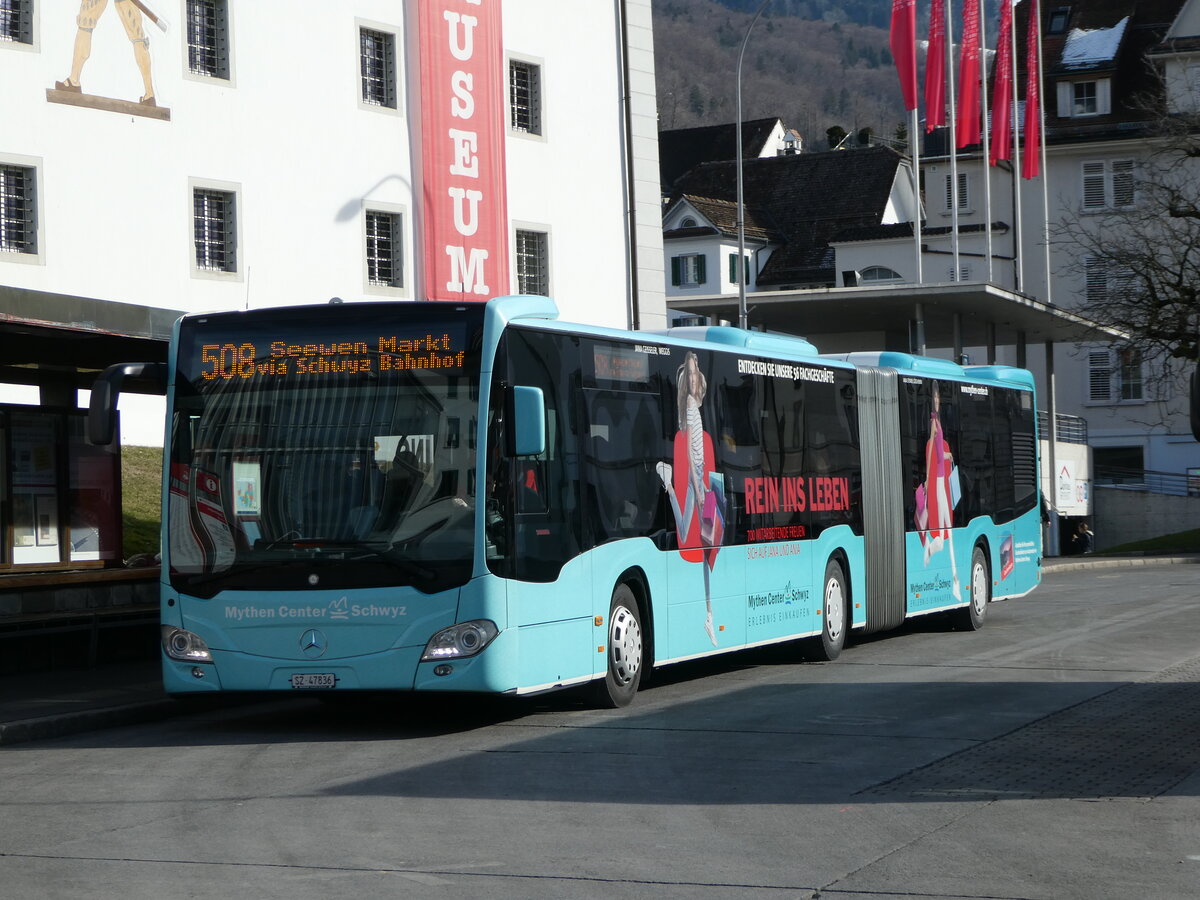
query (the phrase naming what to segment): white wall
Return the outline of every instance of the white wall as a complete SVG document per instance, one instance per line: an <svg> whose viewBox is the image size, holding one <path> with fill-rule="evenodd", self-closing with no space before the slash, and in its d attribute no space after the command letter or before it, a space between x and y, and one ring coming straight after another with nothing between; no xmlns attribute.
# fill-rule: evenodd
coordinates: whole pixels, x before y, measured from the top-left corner
<svg viewBox="0 0 1200 900"><path fill-rule="evenodd" d="M0 256L0 285L192 311L371 298L364 274L363 201L391 204L406 212L405 282L412 285L414 194L421 176L413 167L407 112L359 106L359 23L397 33L398 72L406 73L405 5L391 1L260 0L229 4L233 68L230 83L187 75L183 3L158 4L173 25L164 35L147 22L157 104L170 109L170 121L48 102L46 91L70 72L78 3L39 4L37 43L33 48L0 46L0 154L33 160L39 167L43 262L32 265ZM543 225L550 232L551 286L565 317L624 327L627 323L628 249L617 5L596 0L564 6L551 0L509 0L504 7L505 52L538 59L544 67L545 140L508 137L510 220ZM217 278L192 272L191 187L196 178L239 189L239 273ZM142 85L117 11L111 3L93 33L93 52L80 78L87 93L136 102ZM652 38L648 26L648 0L630 0L645 20L637 31L641 88L653 90ZM644 284L643 307L665 319L660 281ZM657 209L657 172L650 197L638 199L643 208ZM661 248L649 265L661 270ZM408 89L400 87L401 107L407 106Z"/></svg>

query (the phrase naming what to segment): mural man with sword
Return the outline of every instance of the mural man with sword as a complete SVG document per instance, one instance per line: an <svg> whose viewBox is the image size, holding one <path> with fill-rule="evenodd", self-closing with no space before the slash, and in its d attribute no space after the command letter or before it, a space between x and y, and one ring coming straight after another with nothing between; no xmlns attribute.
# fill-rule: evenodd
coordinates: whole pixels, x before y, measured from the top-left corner
<svg viewBox="0 0 1200 900"><path fill-rule="evenodd" d="M152 79L149 40L143 28L143 14L164 32L168 29L165 19L157 15L141 0L113 0L126 32L133 45L134 57L144 84L144 92L139 101L142 105L155 106L156 102ZM91 53L93 31L97 22L107 7L109 0L81 0L71 71L66 79L55 83L56 90L72 93L82 93L80 77L83 67Z"/></svg>

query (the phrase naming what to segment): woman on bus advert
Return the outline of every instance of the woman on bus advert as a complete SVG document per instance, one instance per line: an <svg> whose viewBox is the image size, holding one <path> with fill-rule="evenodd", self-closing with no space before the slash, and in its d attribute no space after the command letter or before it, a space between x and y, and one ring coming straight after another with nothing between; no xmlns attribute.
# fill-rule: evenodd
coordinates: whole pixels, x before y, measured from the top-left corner
<svg viewBox="0 0 1200 900"><path fill-rule="evenodd" d="M714 565L725 527L725 496L723 475L714 471L713 439L704 429L701 409L706 392L706 381L694 352L688 351L677 375L677 433L674 440L673 463L659 462L656 468L666 490L676 522L680 555L689 561L702 562L706 608L705 630L714 647L718 645L713 620L710 585L710 573Z"/></svg>
<svg viewBox="0 0 1200 900"><path fill-rule="evenodd" d="M949 552L952 581L952 593L956 600L961 600L960 586L952 543L953 509L960 499L959 478L948 443L945 439L940 414L940 394L938 382L932 382L932 403L930 419L930 432L925 451L926 474L925 481L916 488L916 502L915 523L924 548L924 562L927 567L931 557L945 547Z"/></svg>

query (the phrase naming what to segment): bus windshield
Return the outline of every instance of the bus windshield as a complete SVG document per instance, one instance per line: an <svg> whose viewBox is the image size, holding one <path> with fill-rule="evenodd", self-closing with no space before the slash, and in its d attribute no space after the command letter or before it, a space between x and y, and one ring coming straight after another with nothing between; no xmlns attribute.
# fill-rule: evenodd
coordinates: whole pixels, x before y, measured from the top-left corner
<svg viewBox="0 0 1200 900"><path fill-rule="evenodd" d="M473 552L475 493L475 434L478 401L482 310L439 304L405 303L403 320L363 304L193 317L181 322L171 423L167 554L173 586L203 598L223 590L326 589L408 585L429 593L460 585L469 578Z"/></svg>

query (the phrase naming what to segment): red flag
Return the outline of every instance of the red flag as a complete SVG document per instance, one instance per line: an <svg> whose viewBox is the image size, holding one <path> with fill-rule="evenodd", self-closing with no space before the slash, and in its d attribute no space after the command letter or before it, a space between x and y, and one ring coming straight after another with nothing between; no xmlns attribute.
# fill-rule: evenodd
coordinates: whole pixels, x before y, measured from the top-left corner
<svg viewBox="0 0 1200 900"><path fill-rule="evenodd" d="M932 0L926 64L925 99L926 107L926 124L927 132L946 124L945 113L946 92L945 49L945 11L944 0Z"/></svg>
<svg viewBox="0 0 1200 900"><path fill-rule="evenodd" d="M893 0L890 40L890 49L896 65L906 110L914 110L918 104L917 96L918 90L917 67L915 42L916 36L916 0Z"/></svg>
<svg viewBox="0 0 1200 900"><path fill-rule="evenodd" d="M1026 102L1024 115L1025 153L1022 162L1022 176L1027 179L1038 177L1040 170L1040 144L1041 140L1040 117L1040 74L1039 51L1040 44L1039 25L1040 4L1035 1L1031 4L1027 32L1026 57L1027 80L1026 85Z"/></svg>
<svg viewBox="0 0 1200 900"><path fill-rule="evenodd" d="M980 17L979 0L965 0L963 8L963 29L959 65L959 91L956 121L956 148L962 148L979 143L981 134L980 119L980 82L982 74L980 66Z"/></svg>
<svg viewBox="0 0 1200 900"><path fill-rule="evenodd" d="M1012 156L1012 52L1012 0L1002 0L996 61L994 72L991 129L991 164L995 165L1000 160L1010 160Z"/></svg>

